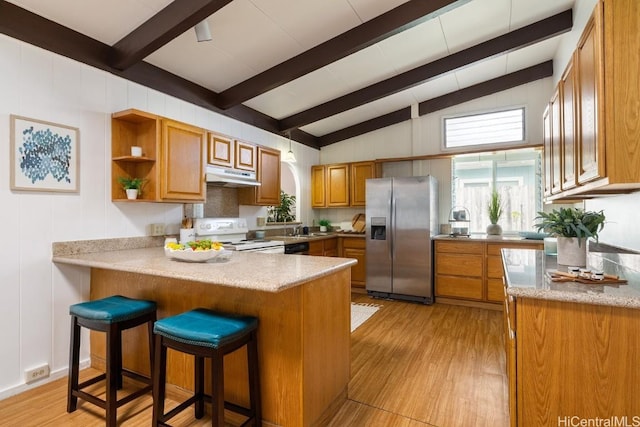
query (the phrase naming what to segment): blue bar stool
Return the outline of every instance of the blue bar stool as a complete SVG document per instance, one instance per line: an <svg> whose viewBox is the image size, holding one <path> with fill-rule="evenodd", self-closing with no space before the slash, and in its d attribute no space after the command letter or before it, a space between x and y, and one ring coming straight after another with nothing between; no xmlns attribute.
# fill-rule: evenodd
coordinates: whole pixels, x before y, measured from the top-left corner
<svg viewBox="0 0 640 427"><path fill-rule="evenodd" d="M204 414L204 401L212 403L212 426L224 426L224 408L248 417L242 425L261 426L261 406L257 346L257 331L258 319L254 317L224 314L201 308L156 321L154 327L155 339L154 386L153 398L154 402L152 426L166 426L169 419L195 403L195 419L201 419ZM195 356L195 368L194 395L165 414L164 405L166 386L166 363L167 347ZM247 345L250 408L245 408L224 400L224 379L223 356L236 350ZM204 391L204 358L211 358L212 394L207 396Z"/></svg>
<svg viewBox="0 0 640 427"><path fill-rule="evenodd" d="M115 427L117 420L117 408L152 390L151 378L143 376L122 367L122 354L121 331L147 323L148 327L150 359L150 366L153 373L153 324L156 319L156 302L150 301L133 299L118 295L101 299L70 305L71 325L70 354L68 388L67 412L72 412L76 410L78 397L106 410L106 426ZM106 333L106 373L97 376L79 384L79 356L81 327ZM143 383L146 386L118 400L116 391L122 387L122 375L127 376ZM81 389L106 379L106 395L104 400Z"/></svg>

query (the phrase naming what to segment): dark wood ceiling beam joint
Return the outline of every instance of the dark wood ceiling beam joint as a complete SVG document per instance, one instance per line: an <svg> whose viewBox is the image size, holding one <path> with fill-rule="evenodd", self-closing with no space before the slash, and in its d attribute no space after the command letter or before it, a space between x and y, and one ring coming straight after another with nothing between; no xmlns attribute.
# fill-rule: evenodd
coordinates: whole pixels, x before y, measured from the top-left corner
<svg viewBox="0 0 640 427"><path fill-rule="evenodd" d="M136 63L142 61L144 58L205 19L232 1L233 0L175 0L115 44L111 53L110 64L113 68L124 70Z"/></svg>
<svg viewBox="0 0 640 427"><path fill-rule="evenodd" d="M572 10L570 9L553 16L458 52L358 90L280 120L281 131L285 131L312 123L410 88L426 82L436 77L462 68L474 63L523 48L569 31L572 27Z"/></svg>
<svg viewBox="0 0 640 427"><path fill-rule="evenodd" d="M234 86L220 93L218 100L218 107L224 109L237 105L295 79L316 70L423 22L462 4L466 3L470 0L411 0L389 11L296 56Z"/></svg>

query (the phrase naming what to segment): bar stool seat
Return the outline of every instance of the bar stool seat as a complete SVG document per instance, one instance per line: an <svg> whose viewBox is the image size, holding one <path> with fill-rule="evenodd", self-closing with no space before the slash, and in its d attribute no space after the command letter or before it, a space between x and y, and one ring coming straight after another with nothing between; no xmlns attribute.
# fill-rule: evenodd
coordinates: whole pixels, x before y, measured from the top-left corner
<svg viewBox="0 0 640 427"><path fill-rule="evenodd" d="M156 303L152 301L133 299L118 295L110 297L71 305L69 310L71 317L71 330L67 412L74 412L77 407L77 399L81 398L106 410L106 423L108 427L116 426L117 418L117 408L152 390L152 382L150 377L140 375L122 367L122 356L121 331L147 323L149 339L150 366L153 373L153 324L156 319ZM79 384L79 367L80 331L81 327L106 333L106 372ZM144 386L124 397L117 399L117 390L122 388L122 375L141 381ZM86 387L106 379L106 395L104 400L82 390Z"/></svg>
<svg viewBox="0 0 640 427"><path fill-rule="evenodd" d="M153 426L164 425L171 418L195 403L195 416L198 420L204 416L204 401L212 403L212 426L224 426L224 408L239 413L247 417L243 425L261 426L261 407L257 349L257 333L258 319L254 317L235 315L217 312L207 309L199 308L190 311L156 321L154 326L155 342L154 383L154 399ZM194 395L165 414L164 405L166 386L166 361L167 347L195 356L194 385ZM247 345L250 408L245 408L224 400L224 379L223 356ZM212 363L212 395L207 395L204 391L204 358L210 358Z"/></svg>

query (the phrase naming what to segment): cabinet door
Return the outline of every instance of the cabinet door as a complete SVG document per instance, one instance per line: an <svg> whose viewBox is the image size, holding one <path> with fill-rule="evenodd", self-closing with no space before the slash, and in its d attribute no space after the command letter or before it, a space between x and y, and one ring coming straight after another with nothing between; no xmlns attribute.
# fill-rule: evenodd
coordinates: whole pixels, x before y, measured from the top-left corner
<svg viewBox="0 0 640 427"><path fill-rule="evenodd" d="M235 159L234 164L236 169L251 171L256 171L256 146L252 144L247 143L240 141L236 141L235 146Z"/></svg>
<svg viewBox="0 0 640 427"><path fill-rule="evenodd" d="M165 119L162 122L162 146L161 169L161 199L166 200L178 200L201 201L205 199L206 187L204 178L205 156L205 130L176 121Z"/></svg>
<svg viewBox="0 0 640 427"><path fill-rule="evenodd" d="M351 267L351 285L354 287L364 288L366 279L366 257L364 249L348 248L344 248L342 256L346 258L355 258L358 262L356 265Z"/></svg>
<svg viewBox="0 0 640 427"><path fill-rule="evenodd" d="M550 106L547 106L543 114L543 159L544 181L544 195L549 197L552 193L551 191L553 178L553 158L551 138L551 121Z"/></svg>
<svg viewBox="0 0 640 427"><path fill-rule="evenodd" d="M604 137L603 57L602 50L602 2L598 2L593 14L587 23L582 36L578 44L575 56L576 63L577 83L576 93L579 112L579 121L580 137L578 141L578 160L577 165L578 183L582 184L605 176Z"/></svg>
<svg viewBox="0 0 640 427"><path fill-rule="evenodd" d="M317 256L323 256L324 254L324 245L322 241L310 241L309 244L309 249L307 253L308 255Z"/></svg>
<svg viewBox="0 0 640 427"><path fill-rule="evenodd" d="M264 147L258 147L257 152L258 163L257 164L257 176L261 186L255 188L256 200L257 205L277 206L280 204L281 178L281 174L280 151Z"/></svg>
<svg viewBox="0 0 640 427"><path fill-rule="evenodd" d="M322 207L326 207L325 187L326 185L326 173L325 166L321 165L311 166L311 202L312 208Z"/></svg>
<svg viewBox="0 0 640 427"><path fill-rule="evenodd" d="M551 194L558 194L561 190L562 168L561 157L562 159L562 140L561 136L562 122L561 96L559 89L556 89L550 103L551 125L551 153L552 157L551 162L552 169Z"/></svg>
<svg viewBox="0 0 640 427"><path fill-rule="evenodd" d="M574 73L573 61L570 61L560 81L562 99L562 179L561 183L562 191L567 190L575 187L577 183L576 178L576 165L575 158L576 136L575 130L576 110L575 106Z"/></svg>
<svg viewBox="0 0 640 427"><path fill-rule="evenodd" d="M335 164L326 166L326 177L327 181L326 188L326 207L349 207L349 164Z"/></svg>
<svg viewBox="0 0 640 427"><path fill-rule="evenodd" d="M234 151L233 146L233 139L223 136L210 133L208 135L208 151L207 162L210 164L226 167L232 167L234 159L233 158Z"/></svg>
<svg viewBox="0 0 640 427"><path fill-rule="evenodd" d="M350 164L351 171L350 194L350 206L366 206L366 180L375 177L375 162L359 162Z"/></svg>

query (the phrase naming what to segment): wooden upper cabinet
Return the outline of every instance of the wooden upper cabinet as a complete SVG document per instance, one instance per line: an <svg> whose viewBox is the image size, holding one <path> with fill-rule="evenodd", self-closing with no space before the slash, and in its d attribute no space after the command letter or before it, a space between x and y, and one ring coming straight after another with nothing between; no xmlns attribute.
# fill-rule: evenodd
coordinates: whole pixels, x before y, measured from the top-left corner
<svg viewBox="0 0 640 427"><path fill-rule="evenodd" d="M204 177L205 155L205 133L203 129L138 110L131 109L112 114L112 201L128 201L118 181L119 176L144 179L142 193L136 201L171 202L185 202L204 201L206 192ZM132 145L141 146L143 157L131 157L130 152Z"/></svg>
<svg viewBox="0 0 640 427"><path fill-rule="evenodd" d="M571 60L568 65L560 81L560 88L562 103L562 169L561 189L565 190L573 188L577 185L576 176L576 161L575 157L576 145L576 123L575 88L573 60Z"/></svg>
<svg viewBox="0 0 640 427"><path fill-rule="evenodd" d="M311 204L312 208L319 207L326 207L326 196L325 192L326 178L326 171L325 166L321 165L311 166Z"/></svg>
<svg viewBox="0 0 640 427"><path fill-rule="evenodd" d="M204 178L205 158L205 137L206 133L203 129L183 123L163 118L162 123L161 198L165 200L171 200L200 201L205 199L206 187Z"/></svg>
<svg viewBox="0 0 640 427"><path fill-rule="evenodd" d="M561 106L562 102L560 90L556 90L550 102L551 128L551 154L552 156L551 193L554 194L561 192L562 168L562 139L561 135L562 123L562 111Z"/></svg>
<svg viewBox="0 0 640 427"><path fill-rule="evenodd" d="M603 94L604 83L603 45L602 40L603 30L602 26L603 14L602 2L599 2L587 24L578 44L575 55L577 78L577 103L579 112L580 134L578 149L577 176L578 183L582 184L605 176L604 140L605 132L604 98ZM637 79L637 69L635 73Z"/></svg>
<svg viewBox="0 0 640 427"><path fill-rule="evenodd" d="M261 185L257 187L243 188L238 188L238 200L240 204L249 205L274 206L280 205L281 177L281 172L280 151L266 147L258 146L256 151L257 159L257 178Z"/></svg>
<svg viewBox="0 0 640 427"><path fill-rule="evenodd" d="M553 154L551 122L552 118L550 112L550 105L548 105L543 114L543 142L544 186L544 196L551 196L552 183L553 179Z"/></svg>
<svg viewBox="0 0 640 427"><path fill-rule="evenodd" d="M350 185L350 206L366 206L366 179L375 178L375 162L357 162L350 165L351 170Z"/></svg>
<svg viewBox="0 0 640 427"><path fill-rule="evenodd" d="M208 146L207 153L208 151L207 161L209 164L227 167L234 167L234 142L232 138L209 132L208 135Z"/></svg>
<svg viewBox="0 0 640 427"><path fill-rule="evenodd" d="M349 191L350 187L349 164L334 164L326 166L326 207L349 207Z"/></svg>
<svg viewBox="0 0 640 427"><path fill-rule="evenodd" d="M235 158L234 165L236 169L251 171L256 171L256 147L255 145L240 141L235 141Z"/></svg>

